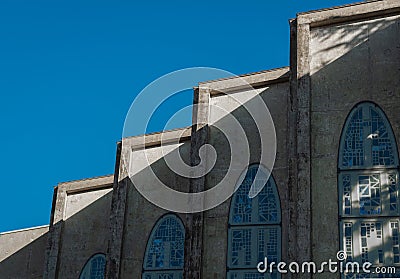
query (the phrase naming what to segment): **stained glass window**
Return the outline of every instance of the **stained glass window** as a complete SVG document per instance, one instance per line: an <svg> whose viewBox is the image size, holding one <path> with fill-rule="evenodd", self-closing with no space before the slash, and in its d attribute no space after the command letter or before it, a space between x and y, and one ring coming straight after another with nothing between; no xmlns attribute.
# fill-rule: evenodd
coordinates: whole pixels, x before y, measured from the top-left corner
<svg viewBox="0 0 400 279"><path fill-rule="evenodd" d="M369 262L376 266L400 266L398 233L399 217L398 157L397 148L392 129L383 111L373 103L367 102L358 105L352 110L347 119L341 138L339 154L338 176L339 192L339 210L341 222L341 247L347 254L347 261L356 261L360 263ZM380 276L363 274L348 274L345 278L376 278Z"/></svg>
<svg viewBox="0 0 400 279"><path fill-rule="evenodd" d="M105 265L106 261L105 259L105 255L100 253L91 257L84 267L79 278L82 279L101 279L105 278Z"/></svg>
<svg viewBox="0 0 400 279"><path fill-rule="evenodd" d="M348 118L342 136L341 143L339 169L356 169L386 167L393 167L398 165L398 161L397 150L391 127L384 114L380 108L374 104L368 102L360 104L352 110Z"/></svg>
<svg viewBox="0 0 400 279"><path fill-rule="evenodd" d="M232 198L230 210L228 238L229 239L227 260L228 274L227 278L232 279L240 279L277 278L278 274L275 272L271 274L269 272L262 274L257 271L257 265L260 261L264 261L264 257L267 257L269 262L274 261L276 262L280 260L281 253L280 249L281 243L281 217L280 202L275 182L266 169L259 165L251 165L242 176L243 180ZM254 198L250 198L249 194L254 188L262 189Z"/></svg>
<svg viewBox="0 0 400 279"><path fill-rule="evenodd" d="M159 220L153 229L148 242L145 255L143 268L144 270L142 278L145 279L180 279L183 277L184 255L184 250L185 232L184 227L180 219L176 215L168 214Z"/></svg>

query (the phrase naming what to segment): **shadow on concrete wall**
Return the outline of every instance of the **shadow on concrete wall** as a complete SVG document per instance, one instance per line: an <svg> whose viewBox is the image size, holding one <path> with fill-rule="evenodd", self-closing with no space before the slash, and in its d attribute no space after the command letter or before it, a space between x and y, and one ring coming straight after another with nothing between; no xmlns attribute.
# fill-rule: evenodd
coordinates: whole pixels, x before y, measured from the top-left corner
<svg viewBox="0 0 400 279"><path fill-rule="evenodd" d="M324 64L322 68L311 76L312 82L320 86L321 90L325 88L321 102L323 109L330 110L340 108L341 114L353 107L354 103L347 103L343 104L335 98L335 93L339 91L344 92L354 92L358 90L364 92L368 89L365 82L377 81L370 86L371 91L369 95L371 100L377 100L376 94L397 94L398 83L394 84L393 81L398 82L398 72L388 74L385 70L385 63L380 64L380 57L372 58L360 71L360 64L354 64L353 61L358 61L365 56L370 58L369 53L372 44L379 48L381 43L387 42L387 31L391 28L399 28L397 22L392 24L379 26L377 30L366 37L362 32L350 42L348 51L337 59ZM48 243L56 243L58 251L57 258L52 259L56 273L62 278L77 278L86 261L93 255L97 253L107 253L109 237L109 215L112 192L97 200L63 222L52 225L50 229L51 238ZM49 234L45 234L7 258L0 263L0 270L1 278L41 278L45 264L44 256ZM227 141L221 134L219 142L212 142L217 150L224 150L218 157L217 166L223 166L225 157L231 154L226 149ZM396 40L394 50L383 49L382 54L382 59L390 64L393 57L398 58L399 45ZM252 130L254 126L250 121L245 127L252 144L258 145L258 139L252 136ZM339 233L328 234L331 239L328 243L336 243L333 250L337 251L339 244ZM166 167L164 159L160 159L151 166L149 166L157 171ZM235 117L242 117L247 114L242 106L232 112ZM332 190L335 205L337 203L337 185L329 185ZM286 187L279 185L284 179L278 179L277 184L279 191L287 191ZM324 87L325 82L335 76L332 87ZM337 212L329 213L337 218L331 219L326 225L332 227L332 219L338 221ZM342 45L333 46L321 51L328 51L336 47L343 47ZM395 129L399 130L399 123L391 122ZM336 177L336 168L331 172L327 171L327 175L332 174ZM282 212L286 212L287 208L282 201ZM333 135L339 141L340 133ZM223 123L225 119L221 119L221 126L228 125ZM280 193L280 197L287 196L287 193ZM149 170L144 170L139 175L145 174ZM354 98L355 102L361 101L359 98ZM381 82L389 79L389 83ZM321 38L330 35L326 33ZM257 161L256 156L251 161ZM325 214L324 211L317 214ZM54 230L60 228L59 232ZM228 222L228 215L225 220ZM283 251L282 256L287 252ZM364 76L360 80L360 75ZM265 94L269 94L267 89ZM172 178L164 179L168 181ZM187 145L191 143L183 143ZM283 236L283 240L287 237Z"/></svg>
<svg viewBox="0 0 400 279"><path fill-rule="evenodd" d="M58 243L60 247L53 247L58 249L58 256L56 260L56 277L48 277L51 278L67 278L75 279L79 278L80 273L85 264L90 257L97 253L106 253L108 245L109 221L109 214L111 203L111 192L109 192L66 220L50 226L50 231L46 233L8 257L0 263L0 278L15 279L42 278L46 267L46 249L50 243ZM54 234L54 227L61 228L60 234ZM57 241L49 238L57 238Z"/></svg>
<svg viewBox="0 0 400 279"><path fill-rule="evenodd" d="M45 251L47 243L48 233L46 233L39 237L30 243L26 246L19 250L14 253L0 262L0 278L8 279L35 278L42 278L44 265Z"/></svg>
<svg viewBox="0 0 400 279"><path fill-rule="evenodd" d="M45 275L49 278L79 278L82 269L89 258L98 253L106 254L107 252L109 237L109 215L111 204L112 191L99 198L67 219L50 226L50 230L47 247L47 254L50 248L56 257L47 256L47 262L45 262Z"/></svg>
<svg viewBox="0 0 400 279"><path fill-rule="evenodd" d="M207 143L211 144L217 151L217 159L212 176L206 185L208 189L214 187L226 174L229 162L231 161L231 151L229 145L229 141L220 130L229 130L233 127L231 118L223 117L217 121L219 129L211 126L203 128L194 133L203 133L207 134ZM164 160L169 156L175 156L170 152L134 175L134 181L145 181L150 175L149 173L154 172L160 180L170 187L182 191L192 191L192 189L183 189L182 185L176 185L180 181L189 187L189 182L182 177L169 170ZM259 153L260 139L259 132L255 122L244 106L239 106L230 113L234 119L238 119L246 134L252 152L249 159L252 164L260 161L260 151ZM121 254L112 259L111 273L115 273L120 268L125 268L117 265L135 265L139 266L134 273L135 278L139 278L141 269L141 262L144 256L147 239L146 234L150 233L150 229L140 231L141 234L139 243L135 245L137 253L134 258L130 255L133 248L127 247L122 248ZM192 237L203 223L202 217L197 218L199 214L193 214L195 219L192 223L186 219L186 242L185 253L187 261L193 263L195 258L200 256L197 252L193 253L188 247L190 245L200 245ZM281 164L281 168L277 171L280 173L273 176L278 178L280 197L287 197L287 169L282 166L287 166L287 153L284 149L284 144L278 143L281 147L278 156ZM218 258L222 263L218 263L219 268L219 272L218 276L223 276L226 263L226 241L228 232L226 229L220 237L219 243L223 243L223 245L207 246L207 252ZM274 83L277 81L273 81L260 94L263 98L271 102L276 98L285 104L287 99L288 90L281 90L286 87L280 83ZM279 135L284 138L286 143L286 134L287 116L286 108L276 106L270 108L272 115L276 117L283 115L283 119L274 119L279 123L283 123L284 127L280 126ZM189 161L199 161L199 153L197 148L201 146L193 146L193 142L184 142L181 146L176 148L181 151L190 149L190 156L198 157ZM223 206L216 209L217 215L222 215L219 225L225 228L228 224L228 214L229 208ZM133 187L129 178L122 178L116 191L128 191L124 187ZM258 97L247 100L244 105L251 108L256 106L260 100ZM284 95L279 97L271 96L275 89ZM114 206L117 208L123 208L123 200L118 200L119 205ZM126 242L131 243L134 242L125 235L124 235ZM138 227L141 228L142 219L138 219ZM236 184L233 184L231 189L226 189L226 191L233 191ZM287 206L287 202L285 198L281 203ZM136 205L141 210L148 208ZM286 216L287 210L283 210L283 215ZM124 274L132 274L132 272L121 272ZM143 198L141 202L149 203ZM200 252L203 253L205 249L200 248ZM125 225L118 230L126 229ZM225 205L230 203L228 198ZM191 270L192 274L198 272ZM241 174L245 169L240 169ZM133 190L138 194L136 189ZM202 268L198 266L197 269Z"/></svg>
<svg viewBox="0 0 400 279"><path fill-rule="evenodd" d="M400 59L400 20L383 20L360 27L348 28L344 25L316 28L317 42L321 46L319 50L314 52L315 56L310 51L310 60L320 57L318 61L313 61L315 67L321 67L308 77L311 83L311 131L311 161L314 161L313 178L319 178L313 181L312 201L317 209L313 213L314 228L318 228L313 232L313 249L319 253L318 260L335 259L335 253L340 250L340 243L338 203L338 186L337 181L338 171L337 166L340 137L345 124L346 118L353 107L358 103L364 101L371 101L377 103L386 113L398 140L400 135L400 121L394 108L400 105L399 93L400 83L399 63ZM386 265L391 265L387 250L380 246L369 248L369 255L377 254L382 248L386 258ZM352 39L324 45L325 41L336 35L340 38L352 36ZM390 239L389 232L384 232L383 241L387 243ZM379 216L366 216L366 221L375 217L379 220ZM362 260L360 255L356 255L358 260ZM397 220L400 216L391 216ZM330 59L334 53L337 57ZM314 115L320 115L318 120ZM364 221L356 220L358 224ZM342 54L337 55L335 50ZM357 229L356 234L361 234ZM388 220L384 216L382 220Z"/></svg>

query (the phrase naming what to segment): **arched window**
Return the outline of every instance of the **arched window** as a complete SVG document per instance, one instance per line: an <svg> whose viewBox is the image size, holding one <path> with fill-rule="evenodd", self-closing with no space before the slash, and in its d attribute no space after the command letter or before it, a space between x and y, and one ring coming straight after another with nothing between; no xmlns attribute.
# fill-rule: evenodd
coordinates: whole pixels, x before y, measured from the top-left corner
<svg viewBox="0 0 400 279"><path fill-rule="evenodd" d="M105 262L106 264L105 255L100 253L96 254L89 259L82 270L82 271L79 278L82 279L102 279L106 276L104 275L105 271Z"/></svg>
<svg viewBox="0 0 400 279"><path fill-rule="evenodd" d="M396 143L391 126L382 110L375 104L368 102L364 102L353 108L348 117L345 124L340 144L338 168L339 212L340 217L341 247L347 254L347 261L356 261L360 263L369 262L376 266L398 266L400 262L399 229L399 212L400 206L398 197L399 191L398 178L398 156Z"/></svg>
<svg viewBox="0 0 400 279"><path fill-rule="evenodd" d="M161 218L154 227L148 241L144 259L142 279L181 279L183 276L185 230L182 221L175 215L169 214Z"/></svg>
<svg viewBox="0 0 400 279"><path fill-rule="evenodd" d="M280 261L281 255L281 215L280 202L275 182L272 176L268 176L268 171L260 165L251 165L242 175L243 180L232 198L229 217L228 242L227 269L228 279L267 278L277 278L277 273L266 273L262 274L257 271L257 264L263 260L266 256L269 262L276 262ZM255 198L249 198L249 194L253 181L255 186L259 189L264 186Z"/></svg>

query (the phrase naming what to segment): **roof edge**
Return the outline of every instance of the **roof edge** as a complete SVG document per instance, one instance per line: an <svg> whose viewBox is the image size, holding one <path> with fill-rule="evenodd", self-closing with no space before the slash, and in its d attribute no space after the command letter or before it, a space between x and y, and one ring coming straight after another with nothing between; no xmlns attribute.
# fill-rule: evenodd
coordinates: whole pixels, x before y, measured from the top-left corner
<svg viewBox="0 0 400 279"><path fill-rule="evenodd" d="M361 5L367 3L367 2L368 1L361 1L357 2L348 4L339 5L326 8L322 8L313 10L306 11L304 12L300 12L295 15L299 16L315 13L321 12L338 9L349 7L351 7ZM370 0L369 2L374 2L383 1L385 0Z"/></svg>
<svg viewBox="0 0 400 279"><path fill-rule="evenodd" d="M42 226L37 226L28 228L13 230L10 231L0 232L0 235L4 235L16 233L28 231L32 230L36 230L45 228L49 228L49 225L40 225Z"/></svg>
<svg viewBox="0 0 400 279"><path fill-rule="evenodd" d="M217 79L199 82L199 85L207 84L212 83L223 81L226 81L236 79L245 78L251 76L266 74L284 70L288 70L291 68L288 66L282 66L284 67L273 68L271 69L254 72L243 74L235 76Z"/></svg>
<svg viewBox="0 0 400 279"><path fill-rule="evenodd" d="M389 15L400 14L400 1L396 0L372 0L374 1L360 2L352 4L305 12L299 13L297 14L298 24L308 24L312 27L317 27L345 22L360 20L371 17L380 17Z"/></svg>
<svg viewBox="0 0 400 279"><path fill-rule="evenodd" d="M56 187L63 185L84 182L98 180L102 179L113 178L114 176L114 174L109 174L107 175L97 176L85 178L73 180L61 182L59 183L58 184Z"/></svg>
<svg viewBox="0 0 400 279"><path fill-rule="evenodd" d="M253 89L265 87L269 85L289 81L290 73L290 67L282 67L279 68L253 73L227 78L208 81L199 83L199 88L201 89L210 90L211 95L235 92L240 90Z"/></svg>
<svg viewBox="0 0 400 279"><path fill-rule="evenodd" d="M150 147L158 146L162 144L175 143L178 141L182 141L189 140L191 137L192 125L187 127L181 128L163 131L152 133L134 136L125 138L122 139L123 145L130 146L131 149L149 148Z"/></svg>

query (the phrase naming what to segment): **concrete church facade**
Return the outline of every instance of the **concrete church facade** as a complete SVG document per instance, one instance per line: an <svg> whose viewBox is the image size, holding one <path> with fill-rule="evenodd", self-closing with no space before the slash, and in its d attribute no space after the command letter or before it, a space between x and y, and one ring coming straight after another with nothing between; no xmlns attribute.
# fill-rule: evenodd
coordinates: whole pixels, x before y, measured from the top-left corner
<svg viewBox="0 0 400 279"><path fill-rule="evenodd" d="M400 100L400 2L396 0L366 2L298 14L290 23L290 66L226 79L202 82L194 90L194 103L199 106L194 110L192 127L145 135L145 144L137 137L124 138L117 146L115 171L113 175L63 183L55 188L50 222L48 226L0 234L0 278L142 278L147 279L208 278L340 278L341 274L325 272L320 274L298 273L258 273L256 267L262 254L277 261L301 263L312 260L318 263L336 258L336 253L342 249L350 260L400 268L399 226L400 220L399 180ZM176 189L187 193L211 189L225 175L229 165L229 146L220 131L207 123L218 121L223 125L224 121L213 108L213 104L223 107L238 119L248 136L250 149L249 168L243 170L246 178L232 197L216 207L200 213L185 214L169 212L154 205L144 198L132 184L128 174L133 169L135 176L146 175L145 169L132 167L143 164L143 151L151 158L151 167L167 185L176 185ZM259 95L268 107L276 129L276 157L272 174L257 197L251 200L245 199L254 169L259 169L260 151L259 132L245 108L231 100L233 94L251 105ZM163 157L163 148L178 150L186 164L199 164L198 150L203 144L210 144L216 149L218 156L214 168L204 177L193 179L184 178L170 170ZM252 85L251 89L238 87L238 79ZM160 145L161 137L171 142L167 147Z"/></svg>

